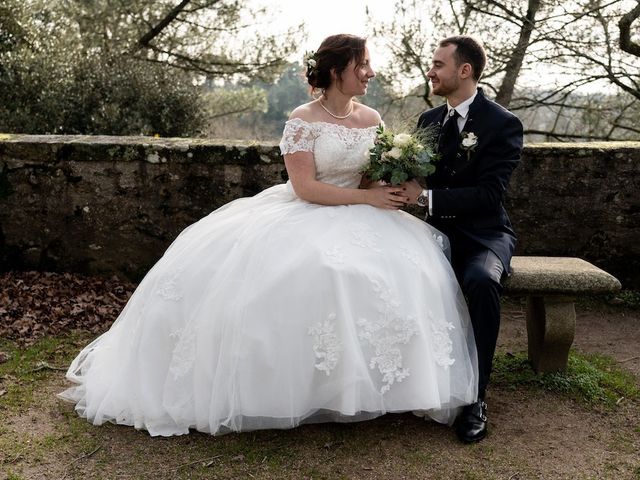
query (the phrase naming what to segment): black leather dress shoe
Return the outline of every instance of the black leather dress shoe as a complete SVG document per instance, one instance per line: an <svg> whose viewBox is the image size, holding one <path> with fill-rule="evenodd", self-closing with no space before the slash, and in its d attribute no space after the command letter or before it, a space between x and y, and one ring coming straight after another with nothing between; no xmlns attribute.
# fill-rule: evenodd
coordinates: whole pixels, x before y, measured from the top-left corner
<svg viewBox="0 0 640 480"><path fill-rule="evenodd" d="M487 436L487 405L483 400L479 400L471 405L465 406L455 423L455 430L458 437L463 443L473 443L481 440Z"/></svg>

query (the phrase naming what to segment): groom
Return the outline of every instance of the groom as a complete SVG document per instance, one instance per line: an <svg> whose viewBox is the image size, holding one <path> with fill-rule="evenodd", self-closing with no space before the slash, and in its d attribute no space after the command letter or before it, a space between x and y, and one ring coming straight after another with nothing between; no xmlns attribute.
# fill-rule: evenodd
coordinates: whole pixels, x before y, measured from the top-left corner
<svg viewBox="0 0 640 480"><path fill-rule="evenodd" d="M427 186L424 190L416 181L406 183L405 188L412 203L425 207L427 222L447 235L450 241L452 253L452 265L467 299L478 353L479 381L477 402L464 408L455 425L458 437L464 442L471 443L483 439L487 432L487 422L485 398L500 324L500 308L501 280L508 274L510 262L516 242L515 234L503 205L503 198L512 172L519 163L523 144L522 124L516 116L487 98L477 85L486 63L486 55L482 46L470 36L452 36L441 41L433 56L431 68L427 74L432 83L433 93L446 98L446 103L423 113L419 118L418 127L423 128L435 125L439 128L439 150L442 156L435 173L427 179Z"/></svg>

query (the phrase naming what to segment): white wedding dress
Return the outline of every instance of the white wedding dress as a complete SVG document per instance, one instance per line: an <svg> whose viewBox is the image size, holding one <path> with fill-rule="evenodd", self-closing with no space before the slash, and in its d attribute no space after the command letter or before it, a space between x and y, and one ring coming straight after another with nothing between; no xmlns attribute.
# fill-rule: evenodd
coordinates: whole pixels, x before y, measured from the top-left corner
<svg viewBox="0 0 640 480"><path fill-rule="evenodd" d="M59 395L75 403L76 412L98 425L108 421L148 430L151 435L180 435L194 429L212 434L268 428L290 428L303 423L326 421L358 421L391 412L413 411L450 424L461 406L475 401L477 377L476 354L465 302L443 249L441 233L405 212L379 209L368 205L322 206L298 199L289 183L271 187L253 197L234 200L184 230L145 277L110 330L85 347L68 368L67 378L77 384ZM280 148L284 154L301 150L314 152L318 180L356 189L376 128L357 129L324 122L308 123L296 118L287 122Z"/></svg>

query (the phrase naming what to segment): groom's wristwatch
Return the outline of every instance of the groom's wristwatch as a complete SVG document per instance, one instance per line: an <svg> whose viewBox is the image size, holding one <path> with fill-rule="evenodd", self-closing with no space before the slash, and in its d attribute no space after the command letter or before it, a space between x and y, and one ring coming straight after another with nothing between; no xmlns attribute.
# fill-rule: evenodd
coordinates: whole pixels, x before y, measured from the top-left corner
<svg viewBox="0 0 640 480"><path fill-rule="evenodd" d="M418 196L416 201L418 206L425 207L428 205L428 191L427 189L423 189L419 196Z"/></svg>

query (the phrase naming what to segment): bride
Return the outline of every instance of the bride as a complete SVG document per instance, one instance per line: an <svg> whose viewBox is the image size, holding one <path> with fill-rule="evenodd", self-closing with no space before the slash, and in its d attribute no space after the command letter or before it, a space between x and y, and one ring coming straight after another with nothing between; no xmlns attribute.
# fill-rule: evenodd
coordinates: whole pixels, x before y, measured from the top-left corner
<svg viewBox="0 0 640 480"><path fill-rule="evenodd" d="M412 411L451 425L460 407L476 400L476 354L465 302L442 247L441 233L398 208L408 201L399 188L363 182L360 174L380 120L379 113L353 100L366 93L368 81L374 76L364 38L344 34L328 37L307 62L307 81L322 96L296 109L286 123L280 146L290 179L253 197L234 200L184 230L142 281L110 330L85 347L70 365L66 378L77 384L59 395L75 404L76 412L97 425L108 421L148 430L151 435L181 435L193 429L213 434L258 429L294 427L302 423L330 421L359 421L392 412Z"/></svg>

